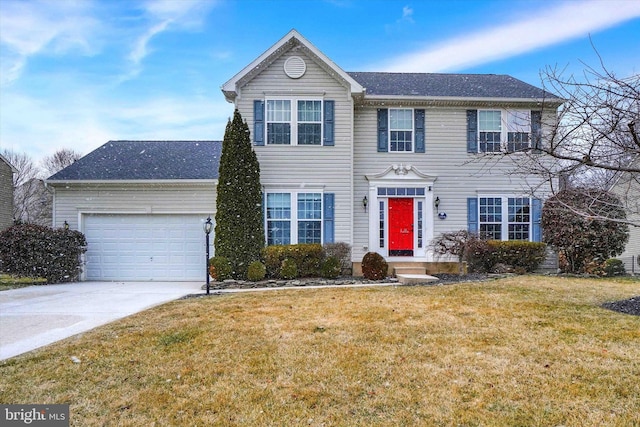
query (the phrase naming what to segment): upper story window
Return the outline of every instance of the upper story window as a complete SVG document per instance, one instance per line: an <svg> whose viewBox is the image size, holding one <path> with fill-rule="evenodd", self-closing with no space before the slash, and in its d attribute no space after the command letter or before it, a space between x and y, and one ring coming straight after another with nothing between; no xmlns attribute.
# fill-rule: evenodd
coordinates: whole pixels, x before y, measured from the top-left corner
<svg viewBox="0 0 640 427"><path fill-rule="evenodd" d="M334 101L313 99L269 99L254 101L254 127L253 138L256 145L273 145L321 145L330 146L334 145Z"/></svg>
<svg viewBox="0 0 640 427"><path fill-rule="evenodd" d="M298 144L303 145L320 145L322 140L322 102L315 100L311 101L307 100L300 100L297 102L298 108Z"/></svg>
<svg viewBox="0 0 640 427"><path fill-rule="evenodd" d="M394 152L413 152L413 109L389 109L389 138L390 144L389 151Z"/></svg>
<svg viewBox="0 0 640 427"><path fill-rule="evenodd" d="M391 109L379 108L377 111L377 152L384 152L425 153L425 109L392 108Z"/></svg>
<svg viewBox="0 0 640 427"><path fill-rule="evenodd" d="M468 136L467 147L469 152L491 153L524 151L532 147L539 148L540 140L539 134L541 117L540 112L523 110L467 110Z"/></svg>
<svg viewBox="0 0 640 427"><path fill-rule="evenodd" d="M266 104L267 110L267 144L291 144L291 100L268 100Z"/></svg>
<svg viewBox="0 0 640 427"><path fill-rule="evenodd" d="M501 152L501 134L502 130L501 111L479 111L478 114L479 147L481 152Z"/></svg>

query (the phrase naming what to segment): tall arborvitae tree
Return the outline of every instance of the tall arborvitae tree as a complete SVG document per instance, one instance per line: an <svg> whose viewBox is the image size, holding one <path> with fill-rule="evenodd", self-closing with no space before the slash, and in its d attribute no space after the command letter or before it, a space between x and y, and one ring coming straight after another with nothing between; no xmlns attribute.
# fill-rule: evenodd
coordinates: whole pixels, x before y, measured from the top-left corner
<svg viewBox="0 0 640 427"><path fill-rule="evenodd" d="M224 137L219 170L219 179L217 189L217 207L214 245L216 256L223 256L229 259L233 268L233 276L240 279L245 278L248 266L251 262L259 259L261 250L264 246L264 233L260 169L256 154L252 148L248 126L236 108L232 119L227 124Z"/></svg>

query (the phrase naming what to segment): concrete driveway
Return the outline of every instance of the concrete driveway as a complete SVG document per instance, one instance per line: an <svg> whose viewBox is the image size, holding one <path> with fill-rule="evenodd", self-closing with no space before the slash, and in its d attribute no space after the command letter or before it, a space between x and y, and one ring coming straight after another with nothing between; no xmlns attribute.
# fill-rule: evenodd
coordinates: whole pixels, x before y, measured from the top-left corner
<svg viewBox="0 0 640 427"><path fill-rule="evenodd" d="M202 293L202 282L81 282L75 283L41 286L34 286L0 292L0 361L18 355L99 326L189 294Z"/></svg>

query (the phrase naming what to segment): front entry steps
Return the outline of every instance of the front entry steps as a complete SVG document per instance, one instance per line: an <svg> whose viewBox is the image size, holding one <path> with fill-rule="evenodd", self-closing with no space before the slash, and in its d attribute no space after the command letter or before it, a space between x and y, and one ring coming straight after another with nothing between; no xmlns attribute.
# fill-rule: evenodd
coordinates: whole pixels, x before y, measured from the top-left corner
<svg viewBox="0 0 640 427"><path fill-rule="evenodd" d="M420 283L431 282L439 280L438 278L430 275L426 274L426 268L422 266L399 266L394 268L394 275L398 278L399 283L406 284L411 284Z"/></svg>

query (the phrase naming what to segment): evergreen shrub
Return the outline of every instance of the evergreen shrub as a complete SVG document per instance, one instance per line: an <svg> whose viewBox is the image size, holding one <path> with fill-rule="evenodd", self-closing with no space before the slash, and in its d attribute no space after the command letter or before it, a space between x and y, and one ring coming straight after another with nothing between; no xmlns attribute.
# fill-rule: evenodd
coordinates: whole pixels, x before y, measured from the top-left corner
<svg viewBox="0 0 640 427"><path fill-rule="evenodd" d="M293 259L287 258L283 262L280 270L280 278L287 280L298 278L298 268L296 263Z"/></svg>
<svg viewBox="0 0 640 427"><path fill-rule="evenodd" d="M491 249L491 263L494 265L499 263L507 265L511 267L516 271L523 272L531 272L535 270L539 267L546 257L546 244L538 242L518 241L502 241L490 240L487 243Z"/></svg>
<svg viewBox="0 0 640 427"><path fill-rule="evenodd" d="M275 278L280 276L281 271L284 260L289 259L295 262L298 273L298 277L316 277L320 276L321 268L325 255L323 247L319 244L295 244L291 245L273 245L265 247L262 251L262 258L264 261L267 272L267 277Z"/></svg>
<svg viewBox="0 0 640 427"><path fill-rule="evenodd" d="M352 275L351 247L350 245L344 242L338 242L334 243L325 243L323 246L326 257L334 257L338 259L341 268L340 274L345 275Z"/></svg>
<svg viewBox="0 0 640 427"><path fill-rule="evenodd" d="M84 234L75 230L56 229L34 224L19 224L8 228L0 232L0 263L4 271L9 274L28 277L44 277L48 283L56 283L76 281L81 272L81 256L86 250L87 243Z"/></svg>
<svg viewBox="0 0 640 427"><path fill-rule="evenodd" d="M217 281L221 281L232 278L232 272L233 268L228 258L221 256L215 256L209 260L209 273L212 278Z"/></svg>
<svg viewBox="0 0 640 427"><path fill-rule="evenodd" d="M388 264L384 258L379 254L375 252L369 252L364 255L362 262L362 270L364 277L370 280L379 280L383 279L387 276L388 268Z"/></svg>
<svg viewBox="0 0 640 427"><path fill-rule="evenodd" d="M328 256L324 261L321 268L321 277L329 279L335 279L340 275L341 271L341 264L339 260L334 256Z"/></svg>
<svg viewBox="0 0 640 427"><path fill-rule="evenodd" d="M253 261L249 266L247 272L247 277L249 281L256 282L260 281L264 279L266 275L266 267L262 262L258 261Z"/></svg>
<svg viewBox="0 0 640 427"><path fill-rule="evenodd" d="M618 259L612 258L606 260L604 267L604 272L607 277L622 276L626 274L625 267L623 261Z"/></svg>
<svg viewBox="0 0 640 427"><path fill-rule="evenodd" d="M220 160L217 190L214 244L217 255L226 257L232 265L232 278L245 279L249 264L260 257L260 251L264 246L264 238L262 192L260 181L260 166L252 145L248 126L236 108L232 120L228 121L224 136Z"/></svg>

